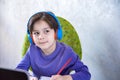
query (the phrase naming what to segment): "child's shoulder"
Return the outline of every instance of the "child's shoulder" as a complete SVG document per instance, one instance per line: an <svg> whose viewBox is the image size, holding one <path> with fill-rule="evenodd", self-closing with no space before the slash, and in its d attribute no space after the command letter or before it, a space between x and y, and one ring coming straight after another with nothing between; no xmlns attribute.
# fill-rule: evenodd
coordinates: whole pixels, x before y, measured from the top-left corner
<svg viewBox="0 0 120 80"><path fill-rule="evenodd" d="M62 50L63 48L65 52L66 51L70 53L74 53L74 52L71 46L68 45L62 42L58 42L58 46L62 48Z"/></svg>
<svg viewBox="0 0 120 80"><path fill-rule="evenodd" d="M59 42L59 46L62 48L61 51L63 55L69 58L69 57L73 57L76 58L77 56L77 55L72 48L73 47L71 47L68 45L62 42Z"/></svg>
<svg viewBox="0 0 120 80"><path fill-rule="evenodd" d="M58 42L58 46L61 47L69 49L73 49L71 47L63 42Z"/></svg>

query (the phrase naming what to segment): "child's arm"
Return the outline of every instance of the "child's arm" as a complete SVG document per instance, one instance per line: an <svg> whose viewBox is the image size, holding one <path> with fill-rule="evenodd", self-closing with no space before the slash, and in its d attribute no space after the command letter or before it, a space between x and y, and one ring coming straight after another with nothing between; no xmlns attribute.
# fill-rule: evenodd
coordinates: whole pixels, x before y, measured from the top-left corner
<svg viewBox="0 0 120 80"><path fill-rule="evenodd" d="M73 80L90 80L91 76L90 71L89 73L88 67L81 62L78 56L76 56L74 60L75 60L74 64L71 68L71 70L75 70L75 73L74 74L70 74Z"/></svg>
<svg viewBox="0 0 120 80"><path fill-rule="evenodd" d="M30 62L29 53L26 53L26 54L21 61L17 66L16 69L22 69L28 71L28 70L30 66Z"/></svg>

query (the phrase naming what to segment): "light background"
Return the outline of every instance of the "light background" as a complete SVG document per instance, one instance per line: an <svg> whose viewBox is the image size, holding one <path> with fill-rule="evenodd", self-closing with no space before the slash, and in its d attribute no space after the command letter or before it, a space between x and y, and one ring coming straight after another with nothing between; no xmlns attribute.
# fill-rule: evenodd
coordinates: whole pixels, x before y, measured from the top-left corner
<svg viewBox="0 0 120 80"><path fill-rule="evenodd" d="M26 33L26 28L27 22L30 16L35 13L39 11L51 11L55 13L57 15L63 17L69 21L75 28L80 38L82 47L83 55L82 61L87 65L92 75L92 76L91 80L119 80L120 78L120 60L119 62L120 56L120 45L119 40L120 42L120 35L119 37L120 31L120 0L0 0L0 67L10 68L14 69L21 59L21 51L24 38L24 37Z"/></svg>

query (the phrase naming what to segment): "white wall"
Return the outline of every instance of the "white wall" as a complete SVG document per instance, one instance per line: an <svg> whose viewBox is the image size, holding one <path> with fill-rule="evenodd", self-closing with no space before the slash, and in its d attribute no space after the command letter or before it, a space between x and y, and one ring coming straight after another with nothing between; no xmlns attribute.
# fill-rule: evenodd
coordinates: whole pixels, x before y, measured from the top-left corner
<svg viewBox="0 0 120 80"><path fill-rule="evenodd" d="M120 1L118 0L65 0L35 0L0 0L0 67L13 68L15 68L21 59L21 55L22 45L26 31L26 25L29 18L33 13L40 11L48 10L53 12L57 15L63 17L69 21L75 28L76 29L81 40L83 55L82 61L88 66L90 71L92 75L92 79L90 80L119 80L120 78L120 66L119 62L120 56L120 42L119 44L120 38L119 36L120 32L120 5Z"/></svg>

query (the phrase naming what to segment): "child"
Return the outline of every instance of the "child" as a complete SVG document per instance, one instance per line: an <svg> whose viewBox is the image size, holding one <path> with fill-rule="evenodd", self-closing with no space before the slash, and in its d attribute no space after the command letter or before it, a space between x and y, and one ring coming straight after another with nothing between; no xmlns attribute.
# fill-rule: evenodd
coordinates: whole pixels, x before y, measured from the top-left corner
<svg viewBox="0 0 120 80"><path fill-rule="evenodd" d="M28 71L31 66L34 76L33 74L32 80L39 79L43 76L50 77L51 77L50 80L90 80L91 76L91 75L88 70L87 66L83 64L80 60L78 56L72 49L72 48L65 44L61 42L56 41L59 40L62 38L62 30L60 24L60 23L55 15L51 12L38 12L31 17L28 22L27 29L28 37L31 44L23 59L19 64L17 67L17 69L21 69L26 70ZM71 70L72 72L74 69L75 73L74 74L70 74Z"/></svg>

